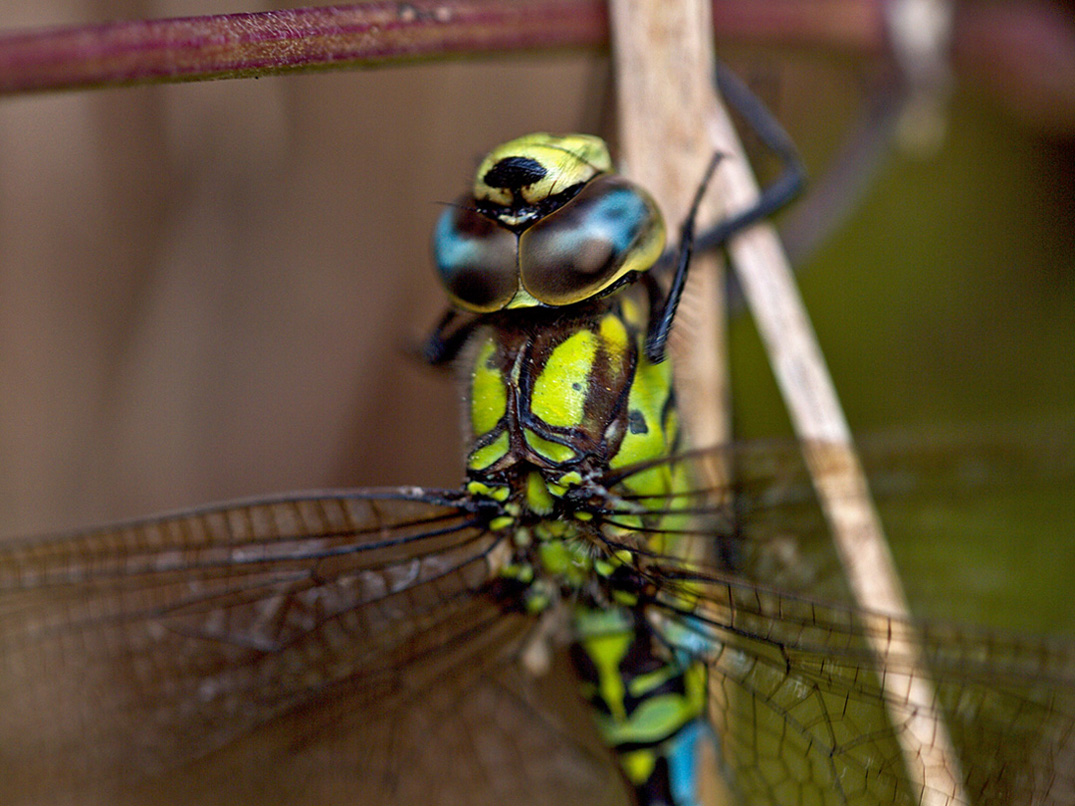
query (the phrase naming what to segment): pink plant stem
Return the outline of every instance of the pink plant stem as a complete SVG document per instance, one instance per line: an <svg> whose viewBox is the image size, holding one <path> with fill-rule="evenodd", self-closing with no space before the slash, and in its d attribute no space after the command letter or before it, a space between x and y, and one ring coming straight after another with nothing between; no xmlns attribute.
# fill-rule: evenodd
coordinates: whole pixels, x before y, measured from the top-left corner
<svg viewBox="0 0 1075 806"><path fill-rule="evenodd" d="M604 45L607 41L607 13L603 3L590 0L412 0L408 2L380 2L357 5L156 20L141 20L11 34L0 37L0 93L264 75L275 73L491 53Z"/></svg>
<svg viewBox="0 0 1075 806"><path fill-rule="evenodd" d="M608 47L608 18L605 0L418 0L252 13L110 23L0 35L0 94L234 77L518 52ZM1020 113L1059 130L1075 131L1075 19L1055 3L1043 0L1015 3L989 0L958 5L953 40L953 63L958 76ZM720 42L804 49L855 58L885 58L888 50L880 0L713 0L714 27Z"/></svg>

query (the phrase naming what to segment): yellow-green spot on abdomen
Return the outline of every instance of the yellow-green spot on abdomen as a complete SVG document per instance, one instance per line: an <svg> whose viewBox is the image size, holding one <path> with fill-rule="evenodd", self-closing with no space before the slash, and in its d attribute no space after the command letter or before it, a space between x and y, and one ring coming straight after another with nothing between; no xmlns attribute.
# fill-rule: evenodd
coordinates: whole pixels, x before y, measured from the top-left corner
<svg viewBox="0 0 1075 806"><path fill-rule="evenodd" d="M619 759L625 775L632 784L639 786L645 783L653 773L656 767L657 753L651 749L643 749L619 755Z"/></svg>
<svg viewBox="0 0 1075 806"><path fill-rule="evenodd" d="M549 425L560 427L576 427L581 423L588 394L588 380L597 349L596 337L592 331L583 328L559 344L552 352L534 383L531 398L531 411Z"/></svg>
<svg viewBox="0 0 1075 806"><path fill-rule="evenodd" d="M628 689L629 693L635 697L641 697L664 684L679 673L674 665L668 664L648 673L640 675L631 680Z"/></svg>
<svg viewBox="0 0 1075 806"><path fill-rule="evenodd" d="M624 744L646 744L658 742L672 734L696 716L693 705L688 699L676 694L669 693L655 696L644 701L635 710L629 719L608 724L603 731L603 739L612 746Z"/></svg>
<svg viewBox="0 0 1075 806"><path fill-rule="evenodd" d="M616 632L610 634L591 636L584 641L585 651L592 661L597 672L597 688L602 699L609 709L610 724L603 727L603 732L613 729L612 725L620 724L627 719L625 698L627 691L619 667L629 648L632 638L631 634L626 632Z"/></svg>
<svg viewBox="0 0 1075 806"><path fill-rule="evenodd" d="M480 436L489 432L503 419L507 409L507 391L503 376L492 360L496 352L496 343L491 339L484 342L479 349L472 374L470 408L471 424L474 436Z"/></svg>

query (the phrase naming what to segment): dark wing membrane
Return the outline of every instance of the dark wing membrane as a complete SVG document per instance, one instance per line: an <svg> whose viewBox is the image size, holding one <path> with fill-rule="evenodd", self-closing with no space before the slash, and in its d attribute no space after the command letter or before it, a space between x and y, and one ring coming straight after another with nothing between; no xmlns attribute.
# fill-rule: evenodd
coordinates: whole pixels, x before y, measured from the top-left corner
<svg viewBox="0 0 1075 806"><path fill-rule="evenodd" d="M281 715L194 762L109 791L89 803L166 804L189 806L282 803L291 805L416 804L498 806L508 802L547 806L574 803L626 806L623 787L607 753L594 735L589 714L578 707L576 688L564 663L557 663L551 672L534 678L519 662L518 653L525 632L519 615L499 615L494 622L451 635L452 644L431 664L429 655L408 658L396 673L408 687L406 696L392 697L390 705L371 702L362 677ZM68 800L75 805L88 802L81 789Z"/></svg>
<svg viewBox="0 0 1075 806"><path fill-rule="evenodd" d="M384 723L384 734L377 747L387 749L365 760L349 803L441 804L451 806L458 804L552 806L574 803L602 806L627 806L625 789L607 751L596 735L590 713L580 706L574 674L564 652L558 652L552 670L535 677L519 661L500 665L466 688L450 684L438 686L423 699L422 707L396 712L393 721ZM394 751L400 746L399 733L416 737L402 754ZM475 653L474 662L481 663L482 655Z"/></svg>
<svg viewBox="0 0 1075 806"><path fill-rule="evenodd" d="M403 767L408 754L428 755L438 732L461 742L508 684L504 681L533 624L527 618L507 616L482 592L493 571L496 539L457 494L410 489L344 492L252 502L199 510L51 539L11 542L0 548L0 783L4 802L237 802L260 787L274 801L269 780L301 789L290 802L329 802L326 788L348 782L339 796L390 802L418 775L429 785L438 775L429 769ZM478 776L479 752L441 759L439 767ZM217 775L179 775L181 765L213 754ZM188 786L204 779L218 782L191 801ZM227 746L257 730L248 747L229 753ZM291 765L306 778L273 774ZM255 758L255 777L238 773ZM337 759L342 745L356 751Z"/></svg>

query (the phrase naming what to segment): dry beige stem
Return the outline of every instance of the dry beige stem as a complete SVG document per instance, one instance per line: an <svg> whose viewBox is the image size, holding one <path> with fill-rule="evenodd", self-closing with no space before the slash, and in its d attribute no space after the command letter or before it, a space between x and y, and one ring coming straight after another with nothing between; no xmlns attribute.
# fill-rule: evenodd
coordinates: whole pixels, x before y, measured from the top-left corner
<svg viewBox="0 0 1075 806"><path fill-rule="evenodd" d="M718 171L719 198L732 210L747 209L759 194L737 136L712 90L712 42L708 3L697 0L613 0L612 21L623 153L628 173L654 193L670 223L681 221L708 159L716 149L728 156ZM837 397L783 252L772 228L761 224L733 240L728 250L773 365L859 608L895 616L894 624L907 625L908 608ZM960 768L919 651L913 628L871 630L871 645L880 669L889 657L901 658L900 672L886 671L883 678L890 716L897 730L908 771L923 806L942 806L965 801ZM695 445L715 444L727 436L726 379L723 343L723 314L688 310L690 350L679 356L680 389ZM721 284L715 268L692 267L692 298L707 310L724 307L713 304ZM701 225L716 218L711 208L704 208Z"/></svg>

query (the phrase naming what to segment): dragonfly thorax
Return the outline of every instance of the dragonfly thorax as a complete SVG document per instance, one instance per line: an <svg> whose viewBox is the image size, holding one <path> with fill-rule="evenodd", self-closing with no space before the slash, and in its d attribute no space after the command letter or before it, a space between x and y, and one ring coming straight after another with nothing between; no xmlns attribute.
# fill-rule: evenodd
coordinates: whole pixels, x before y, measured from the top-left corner
<svg viewBox="0 0 1075 806"><path fill-rule="evenodd" d="M467 405L467 489L472 495L498 503L501 515L493 520L494 529L533 529L540 535L570 523L572 531L567 537L585 544L569 551L604 558L623 546L622 535L655 524L667 514L651 511L644 502L662 502L682 483L674 464L660 462L650 469L626 474L623 470L671 456L679 445L679 430L669 362L654 364L646 358L643 347L648 312L641 289L631 287L617 294L557 311L520 311L493 315L474 335L464 364Z"/></svg>
<svg viewBox="0 0 1075 806"><path fill-rule="evenodd" d="M679 438L669 363L652 364L643 353L647 312L642 299L631 290L560 311L511 312L493 317L474 335L466 365L468 444L467 470L469 480L510 489L514 498L532 483L530 472L536 468L553 496L561 497L567 489L603 478L613 469L670 455Z"/></svg>

